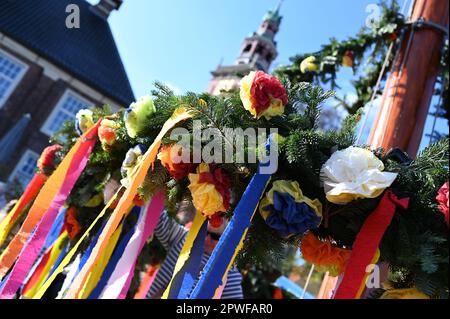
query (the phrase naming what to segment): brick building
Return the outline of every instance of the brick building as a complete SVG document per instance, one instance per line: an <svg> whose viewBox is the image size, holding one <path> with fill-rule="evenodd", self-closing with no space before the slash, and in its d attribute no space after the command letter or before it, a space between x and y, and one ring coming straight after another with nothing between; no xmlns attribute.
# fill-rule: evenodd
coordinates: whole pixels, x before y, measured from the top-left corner
<svg viewBox="0 0 450 319"><path fill-rule="evenodd" d="M24 184L32 177L37 159L43 148L48 145L49 136L55 133L66 120L74 119L75 115L79 109L91 106L108 104L115 109L127 106L135 99L108 23L108 17L113 10L118 10L123 0L101 0L94 6L83 0L1 0L0 5L0 141L25 114L30 114L31 119L20 135L20 142L6 163L1 163L0 181L10 181L17 178ZM72 22L79 18L79 26L67 24L68 17Z"/></svg>

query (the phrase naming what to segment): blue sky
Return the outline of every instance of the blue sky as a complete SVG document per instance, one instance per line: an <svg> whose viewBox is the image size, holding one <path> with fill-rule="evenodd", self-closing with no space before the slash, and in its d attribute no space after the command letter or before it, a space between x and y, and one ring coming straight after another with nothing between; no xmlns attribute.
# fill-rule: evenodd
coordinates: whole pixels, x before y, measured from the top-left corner
<svg viewBox="0 0 450 319"><path fill-rule="evenodd" d="M110 22L114 35L136 96L146 94L155 80L163 81L183 91L204 91L211 77L210 71L214 69L222 59L224 64L233 63L238 53L244 37L257 29L265 13L277 5L278 0L171 0L159 1L137 0L125 0L120 10L111 15ZM299 53L317 50L332 37L343 39L356 33L364 23L368 14L364 8L375 0L347 0L343 1L329 0L314 1L298 0L285 0L281 10L283 20L277 38L279 55L273 65L289 63L289 57Z"/></svg>
<svg viewBox="0 0 450 319"><path fill-rule="evenodd" d="M125 0L119 12L113 12L109 20L120 53L136 97L148 94L156 80L162 81L179 93L187 91L201 92L205 90L211 78L211 73L223 58L223 64L231 64L237 56L243 40L246 36L257 29L264 15L268 10L276 7L278 0L170 0L159 1L138 0ZM283 18L277 38L279 55L271 67L289 63L289 57L299 53L316 51L332 37L342 40L357 33L364 24L369 14L366 9L369 4L377 3L377 0L284 0L281 10ZM339 77L339 83L342 88L341 94L346 93L352 95L352 88L349 82L352 75L350 69L344 68ZM437 125L439 131L449 131L445 121L439 119ZM432 124L432 118L428 118L425 131L430 132ZM428 144L428 139L424 139L421 148ZM98 0L88 0L94 4Z"/></svg>

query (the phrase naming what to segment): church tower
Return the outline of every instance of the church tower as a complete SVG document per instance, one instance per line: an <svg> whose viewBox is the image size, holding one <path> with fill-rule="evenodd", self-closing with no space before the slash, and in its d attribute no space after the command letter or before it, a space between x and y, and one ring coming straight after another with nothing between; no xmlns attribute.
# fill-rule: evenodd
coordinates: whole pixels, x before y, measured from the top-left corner
<svg viewBox="0 0 450 319"><path fill-rule="evenodd" d="M282 18L280 15L280 9L282 1L280 1L276 9L268 11L264 17L258 31L245 38L241 47L240 53L234 64L229 66L225 66L219 65L216 70L212 72L213 77L208 86L207 92L214 95L219 95L222 90L229 90L238 86L240 79L251 71L258 70L267 72L278 54L276 47L275 35L277 34Z"/></svg>

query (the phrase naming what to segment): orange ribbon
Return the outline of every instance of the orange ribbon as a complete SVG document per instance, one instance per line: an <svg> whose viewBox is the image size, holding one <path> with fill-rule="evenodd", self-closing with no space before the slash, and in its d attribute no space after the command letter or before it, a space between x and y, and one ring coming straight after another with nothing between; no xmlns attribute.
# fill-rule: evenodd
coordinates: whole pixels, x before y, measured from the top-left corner
<svg viewBox="0 0 450 319"><path fill-rule="evenodd" d="M58 193L66 177L68 171L72 163L73 158L84 141L88 139L96 138L98 128L101 122L99 121L80 137L63 160L44 185L37 196L28 214L19 231L0 256L0 278L3 278L14 263L35 227L39 222L52 203L54 198Z"/></svg>

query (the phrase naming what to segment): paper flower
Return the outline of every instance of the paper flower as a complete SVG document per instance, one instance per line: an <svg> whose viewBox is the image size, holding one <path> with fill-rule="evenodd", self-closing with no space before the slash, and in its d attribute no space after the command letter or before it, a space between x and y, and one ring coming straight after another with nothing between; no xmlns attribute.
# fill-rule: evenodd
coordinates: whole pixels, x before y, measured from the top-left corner
<svg viewBox="0 0 450 319"><path fill-rule="evenodd" d="M344 54L342 61L342 66L347 67L353 67L354 63L354 55L352 51L346 51Z"/></svg>
<svg viewBox="0 0 450 319"><path fill-rule="evenodd" d="M229 178L226 174L224 170L220 168L216 168L205 163L201 163L197 168L197 173L193 174L189 174L190 185L187 187L190 189L193 200L193 204L196 209L207 216L211 216L218 212L225 212L229 207L231 195Z"/></svg>
<svg viewBox="0 0 450 319"><path fill-rule="evenodd" d="M319 69L319 67L317 63L316 62L316 58L313 56L309 56L302 61L300 65L300 69L302 73L314 72L314 73L318 71Z"/></svg>
<svg viewBox="0 0 450 319"><path fill-rule="evenodd" d="M98 130L98 136L104 150L108 150L115 142L117 137L116 130L121 127L119 126L121 125L116 122L108 119L103 119L100 126Z"/></svg>
<svg viewBox="0 0 450 319"><path fill-rule="evenodd" d="M269 75L261 71L252 71L241 80L240 95L241 100L245 109L249 111L255 118L259 118L263 116L268 120L272 117L283 114L285 105L288 103L288 99L285 88L277 78Z"/></svg>
<svg viewBox="0 0 450 319"><path fill-rule="evenodd" d="M91 110L87 109L82 109L77 112L76 117L75 127L78 134L81 135L94 125L93 117L93 113Z"/></svg>
<svg viewBox="0 0 450 319"><path fill-rule="evenodd" d="M78 221L76 217L76 211L74 207L71 207L67 209L67 210L64 221L64 226L68 233L70 239L73 240L77 235L80 232L81 228Z"/></svg>
<svg viewBox="0 0 450 319"><path fill-rule="evenodd" d="M440 210L443 214L447 225L449 225L449 182L447 181L440 189L436 198L439 204L439 206L438 206Z"/></svg>
<svg viewBox="0 0 450 319"><path fill-rule="evenodd" d="M124 118L125 126L128 134L131 138L135 138L145 127L146 121L156 110L153 101L149 95L141 97L138 101L132 103L129 108L125 111Z"/></svg>
<svg viewBox="0 0 450 319"><path fill-rule="evenodd" d="M125 156L125 158L122 164L121 168L121 172L123 179L121 180L121 184L127 188L129 184L129 176L130 178L132 172L136 166L140 161L146 150L146 146L139 144L134 147L128 150Z"/></svg>
<svg viewBox="0 0 450 319"><path fill-rule="evenodd" d="M414 288L396 289L390 289L385 291L380 298L381 299L429 299L431 298L417 289L418 288L412 287Z"/></svg>
<svg viewBox="0 0 450 319"><path fill-rule="evenodd" d="M344 271L350 257L351 251L337 247L332 245L329 240L321 241L311 232L309 232L302 238L300 248L303 259L316 265L320 271L329 271L332 276L337 276Z"/></svg>
<svg viewBox="0 0 450 319"><path fill-rule="evenodd" d="M388 187L392 184L398 174L387 172L383 172L384 166L382 162L370 151L366 149L351 146L344 150L335 152L323 166L321 172L327 199L331 202L337 204L345 204L355 199L368 198L376 198Z"/></svg>
<svg viewBox="0 0 450 319"><path fill-rule="evenodd" d="M224 220L223 214L215 214L209 218L209 224L214 228L218 228L223 224Z"/></svg>
<svg viewBox="0 0 450 319"><path fill-rule="evenodd" d="M176 180L180 180L186 177L196 168L198 164L189 162L187 163L182 162L176 163L173 161L172 152L176 152L180 157L183 153L183 150L181 146L174 144L168 145L162 147L159 152L157 157L161 162L162 164Z"/></svg>
<svg viewBox="0 0 450 319"><path fill-rule="evenodd" d="M46 147L41 154L41 155L37 162L37 166L39 170L39 171L43 172L54 169L55 165L54 163L56 152L62 149L61 145L56 144Z"/></svg>
<svg viewBox="0 0 450 319"><path fill-rule="evenodd" d="M279 180L274 182L272 187L261 201L259 208L260 214L265 220L266 224L277 231L281 236L286 237L294 235L300 235L304 233L308 230L317 228L321 222L322 210L322 205L317 199L312 200L303 195L298 183L295 181Z"/></svg>

